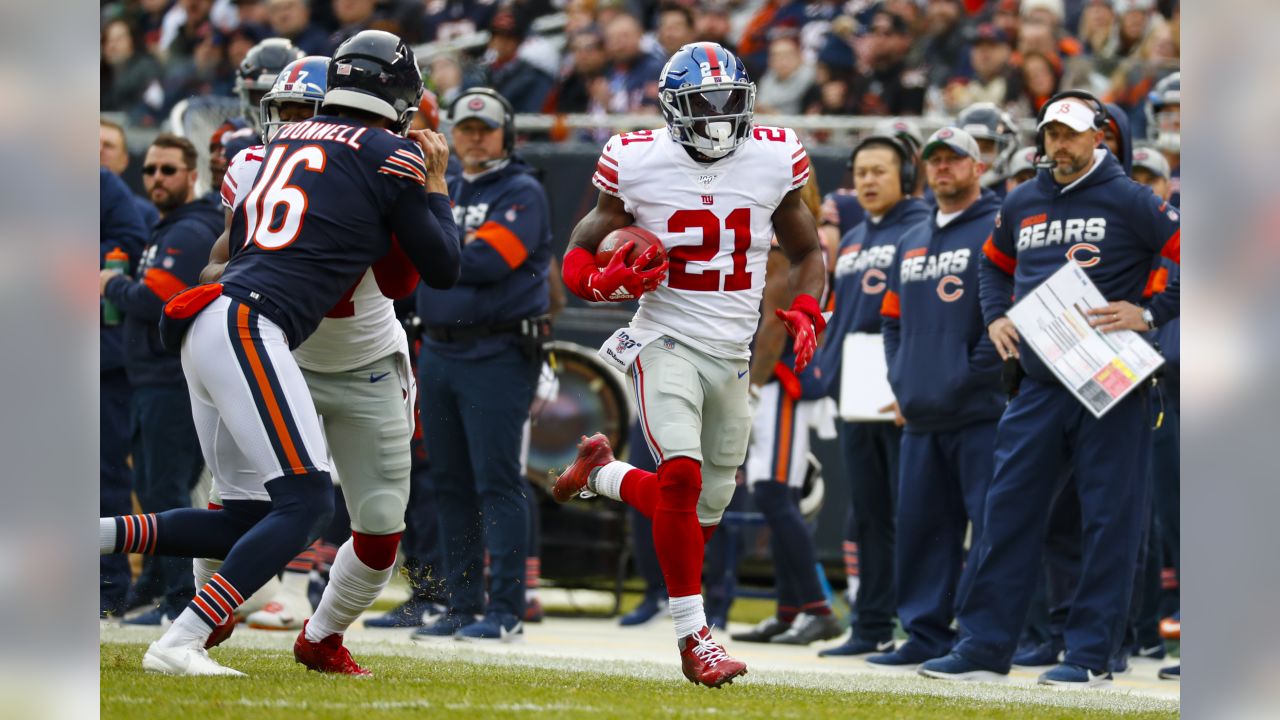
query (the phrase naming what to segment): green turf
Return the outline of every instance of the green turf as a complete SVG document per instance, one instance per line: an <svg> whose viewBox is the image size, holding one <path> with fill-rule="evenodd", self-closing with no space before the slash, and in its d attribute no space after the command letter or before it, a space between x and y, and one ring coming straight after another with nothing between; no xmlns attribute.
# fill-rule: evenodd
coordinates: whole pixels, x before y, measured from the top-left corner
<svg viewBox="0 0 1280 720"><path fill-rule="evenodd" d="M796 688L747 681L715 692L677 680L658 680L507 665L497 665L382 655L373 660L379 676L365 679L324 676L302 670L286 652L227 648L217 650L216 658L251 675L244 678L179 678L147 674L139 667L144 645L110 643L101 645L101 717L105 719L179 718L190 720L213 718L374 720L411 717L436 718L480 718L525 717L605 719L663 717L797 718L801 720L883 718L1021 719L1026 718L1176 718L1176 712L1137 712L1121 714L1098 710L984 702L914 694Z"/></svg>

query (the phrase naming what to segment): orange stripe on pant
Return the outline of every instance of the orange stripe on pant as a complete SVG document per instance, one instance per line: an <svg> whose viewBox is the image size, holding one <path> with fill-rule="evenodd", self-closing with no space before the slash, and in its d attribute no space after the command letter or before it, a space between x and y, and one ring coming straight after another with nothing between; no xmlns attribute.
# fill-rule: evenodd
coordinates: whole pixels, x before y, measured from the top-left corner
<svg viewBox="0 0 1280 720"><path fill-rule="evenodd" d="M248 305L240 304L237 310L237 325L239 337L257 383L262 394L273 424L290 463L293 474L305 474L305 470L285 424L282 413L254 344L248 323L249 309Z"/></svg>
<svg viewBox="0 0 1280 720"><path fill-rule="evenodd" d="M779 413L779 431L776 440L776 464L774 474L774 479L779 482L788 483L790 455L793 434L794 408L795 401L779 386L778 391L781 401L781 405Z"/></svg>

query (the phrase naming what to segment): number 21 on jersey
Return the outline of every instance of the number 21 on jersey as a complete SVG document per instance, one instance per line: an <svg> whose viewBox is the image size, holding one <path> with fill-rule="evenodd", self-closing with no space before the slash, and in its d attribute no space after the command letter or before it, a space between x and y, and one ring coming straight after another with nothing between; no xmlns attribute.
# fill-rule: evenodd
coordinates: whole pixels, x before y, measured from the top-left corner
<svg viewBox="0 0 1280 720"><path fill-rule="evenodd" d="M695 210L678 210L670 217L667 224L667 231L674 234L696 229L702 232L701 244L672 247L668 252L669 270L667 285L672 289L699 291L737 291L750 289L752 285L751 273L746 270L747 254L751 243L750 208L736 208L723 219L723 227L732 233L731 249L732 271L722 279L721 271L708 268L696 273L689 270L689 263L708 263L721 251L721 235L722 219L709 209L703 208Z"/></svg>
<svg viewBox="0 0 1280 720"><path fill-rule="evenodd" d="M325 150L317 145L307 145L292 151L286 146L273 147L264 162L257 181L244 201L246 220L246 235L245 246L252 242L263 250L279 250L292 244L300 233L308 203L306 192L288 182L297 168L312 172L323 172L326 162ZM283 209L279 222L275 222L277 214Z"/></svg>

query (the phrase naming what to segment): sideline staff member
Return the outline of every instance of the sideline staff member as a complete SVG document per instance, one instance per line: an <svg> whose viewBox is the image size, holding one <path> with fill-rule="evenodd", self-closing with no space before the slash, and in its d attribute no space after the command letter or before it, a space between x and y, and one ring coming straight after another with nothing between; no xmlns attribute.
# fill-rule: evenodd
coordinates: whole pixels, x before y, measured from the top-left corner
<svg viewBox="0 0 1280 720"><path fill-rule="evenodd" d="M528 165L514 155L514 114L509 103L494 90L473 88L456 98L451 107L453 145L463 171L448 182L456 220L464 234L461 275L456 287L443 291L420 287L417 308L424 334L420 363L421 423L427 451L429 484L437 495L449 611L436 622L418 629L414 637L510 640L522 637L529 519L525 494L530 489L521 470L522 430L532 402L540 363L540 342L549 331L546 316L549 309L550 218L546 193ZM487 604L485 600L483 552L487 548L491 560Z"/></svg>
<svg viewBox="0 0 1280 720"><path fill-rule="evenodd" d="M1092 324L1104 333L1125 329L1144 332L1179 315L1179 295L1176 281L1145 310L1139 305L1148 274L1157 256L1180 260L1179 213L1144 187L1126 177L1118 161L1101 145L1105 115L1096 99L1086 93L1069 91L1055 96L1040 115L1038 144L1052 167L1010 193L999 214L981 266L981 301L990 336L1002 356L1019 358L1027 377L998 424L994 475L984 512L986 522L969 588L962 598L956 615L963 639L950 655L922 664L920 673L930 677L964 679L1007 674L1039 572L1042 544L1028 539L1043 537L1054 491L1068 468L1073 466L1085 529L1081 577L1065 628L1065 662L1039 676L1042 684L1086 686L1109 682L1112 658L1123 636L1150 489L1146 479L1151 433L1146 389L1137 389L1101 418L1094 418L1033 352L1025 348L1006 313L1015 297L1024 296L1069 260L1079 263L1110 303L1090 311Z"/></svg>

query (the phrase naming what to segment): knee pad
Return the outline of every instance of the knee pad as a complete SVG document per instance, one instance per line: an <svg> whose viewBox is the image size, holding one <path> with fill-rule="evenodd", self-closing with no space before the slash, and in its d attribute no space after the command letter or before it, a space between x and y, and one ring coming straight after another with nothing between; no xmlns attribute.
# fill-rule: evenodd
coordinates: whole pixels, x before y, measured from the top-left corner
<svg viewBox="0 0 1280 720"><path fill-rule="evenodd" d="M703 485L700 466L695 460L687 457L678 457L660 464L657 472L658 490L658 509L685 512L694 510L698 504Z"/></svg>
<svg viewBox="0 0 1280 720"><path fill-rule="evenodd" d="M710 465L702 467L702 486L696 507L699 523L704 526L719 524L723 514L733 497L736 486L736 467Z"/></svg>
<svg viewBox="0 0 1280 720"><path fill-rule="evenodd" d="M351 523L353 531L370 535L386 535L403 532L405 526L404 519L408 498L407 487L403 488L390 488L363 493L363 497L351 498Z"/></svg>

